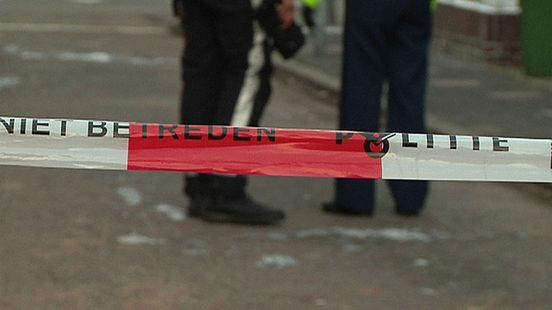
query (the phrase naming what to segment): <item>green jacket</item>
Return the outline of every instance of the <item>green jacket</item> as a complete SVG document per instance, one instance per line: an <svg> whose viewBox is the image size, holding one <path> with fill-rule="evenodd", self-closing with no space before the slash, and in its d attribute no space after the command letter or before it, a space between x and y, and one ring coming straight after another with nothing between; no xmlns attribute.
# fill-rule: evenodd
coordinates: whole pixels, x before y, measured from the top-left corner
<svg viewBox="0 0 552 310"><path fill-rule="evenodd" d="M321 0L303 0L303 5L309 8L314 9L320 5Z"/></svg>

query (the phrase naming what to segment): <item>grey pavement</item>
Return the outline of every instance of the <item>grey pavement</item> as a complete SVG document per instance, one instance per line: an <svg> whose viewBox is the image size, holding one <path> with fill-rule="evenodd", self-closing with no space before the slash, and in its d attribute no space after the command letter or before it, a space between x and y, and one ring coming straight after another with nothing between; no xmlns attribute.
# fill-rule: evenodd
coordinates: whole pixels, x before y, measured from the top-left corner
<svg viewBox="0 0 552 310"><path fill-rule="evenodd" d="M208 224L186 217L181 175L173 173L137 173L2 167L0 183L0 309L527 309L547 309L552 302L550 291L552 272L552 234L550 201L503 184L491 183L434 182L427 208L421 218L401 219L392 212L393 203L383 182L378 188L378 208L374 218L355 218L326 215L320 211L320 203L331 198L333 181L325 179L252 177L249 191L257 200L285 210L289 218L281 226L265 227ZM174 25L167 3L144 0L0 0L0 115L100 119L171 123L178 120L179 68L180 40L170 32ZM284 127L335 128L336 112L335 96L305 80L279 71L274 82L274 96L262 125ZM454 94L465 92L487 93L487 81L477 76L492 75L495 69L481 69L479 73L464 62L443 56L444 68L433 63L434 80L441 75L441 104L455 102ZM498 91L509 88L519 77L515 74L489 94L489 101L511 96ZM466 127L462 120L454 121L441 115L441 121L466 132L495 129L484 127ZM520 120L512 128L520 125L524 132L511 130L511 135L539 135ZM473 75L469 78L454 76L454 67L459 72L472 68ZM550 92L537 81L532 90L545 96ZM433 89L429 101L438 102ZM503 100L515 107L515 100ZM540 106L536 99L531 106Z"/></svg>

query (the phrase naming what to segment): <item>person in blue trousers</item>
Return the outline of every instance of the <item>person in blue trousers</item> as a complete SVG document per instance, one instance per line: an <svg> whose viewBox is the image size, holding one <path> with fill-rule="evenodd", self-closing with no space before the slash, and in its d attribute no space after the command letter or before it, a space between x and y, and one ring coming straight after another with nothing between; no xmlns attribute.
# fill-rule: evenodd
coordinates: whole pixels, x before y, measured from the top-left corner
<svg viewBox="0 0 552 310"><path fill-rule="evenodd" d="M388 81L387 132L426 133L425 114L425 99L427 78L428 52L432 28L430 0L347 0L346 5L341 103L340 110L340 129L373 132L381 131L380 117L383 82ZM323 210L330 213L372 216L375 205L375 184L373 180L337 179L336 184L336 193L333 201L323 205ZM428 183L424 181L388 181L395 201L395 210L400 216L417 216L424 206L428 192Z"/></svg>

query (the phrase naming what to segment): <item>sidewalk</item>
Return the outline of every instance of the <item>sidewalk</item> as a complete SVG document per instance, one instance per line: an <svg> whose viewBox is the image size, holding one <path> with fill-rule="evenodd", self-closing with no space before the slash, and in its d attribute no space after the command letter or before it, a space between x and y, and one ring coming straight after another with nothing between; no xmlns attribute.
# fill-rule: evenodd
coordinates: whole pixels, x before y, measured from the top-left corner
<svg viewBox="0 0 552 310"><path fill-rule="evenodd" d="M431 130L442 133L489 135L511 137L552 138L552 102L552 80L530 78L524 75L521 68L503 67L447 55L434 46L431 53L430 77L427 101L428 123ZM277 66L285 72L290 73L328 91L338 94L340 86L341 56L341 37L329 37L324 53L314 57L312 46L307 45L298 56L287 62L277 61Z"/></svg>

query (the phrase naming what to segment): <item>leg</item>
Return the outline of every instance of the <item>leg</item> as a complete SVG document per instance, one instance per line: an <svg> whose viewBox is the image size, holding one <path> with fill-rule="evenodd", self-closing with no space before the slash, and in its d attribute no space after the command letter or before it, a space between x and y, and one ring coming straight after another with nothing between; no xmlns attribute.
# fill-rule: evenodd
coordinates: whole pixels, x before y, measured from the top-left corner
<svg viewBox="0 0 552 310"><path fill-rule="evenodd" d="M212 124L216 110L219 90L221 86L220 78L222 64L221 63L221 50L214 27L216 16L212 10L196 1L189 0L183 2L185 11L189 17L194 17L184 19L184 24L187 34L187 42L182 61L182 74L185 90L182 94L181 99L181 121L186 124Z"/></svg>
<svg viewBox="0 0 552 310"><path fill-rule="evenodd" d="M344 49L342 85L342 94L340 112L340 129L357 130L375 132L379 131L379 122L382 86L386 70L386 58L387 42L383 27L378 21L380 12L377 5L373 1L359 0L349 0L347 4ZM374 180L360 180L338 179L336 183L336 209L341 209L343 213L360 214L369 214L373 212L375 198L374 193Z"/></svg>
<svg viewBox="0 0 552 310"><path fill-rule="evenodd" d="M230 125L234 109L244 82L245 74L248 68L248 54L252 47L252 35L253 23L250 10L227 11L220 6L221 2L214 6L218 8L215 15L211 29L216 39L217 48L221 51L217 56L219 61L217 70L213 72L219 82L216 93L211 92L213 103L213 108L210 114L211 118L207 124ZM241 195L245 195L245 188L246 184L245 179L226 176L213 176L217 183L221 183L228 184L234 182L231 187ZM223 192L219 194L225 196ZM219 195L218 191L215 194Z"/></svg>
<svg viewBox="0 0 552 310"><path fill-rule="evenodd" d="M404 0L410 3L410 8L399 21L393 36L391 52L389 79L390 86L389 99L389 131L404 132L414 132L421 133L426 132L425 119L425 99L428 59L428 49L431 32L431 19L429 1L411 0ZM398 214L411 215L417 215L423 207L428 193L428 181L389 181L391 190L397 204L396 206Z"/></svg>
<svg viewBox="0 0 552 310"><path fill-rule="evenodd" d="M252 119L252 111L254 110L255 96L259 89L259 72L262 68L263 59L262 41L259 42L258 49L254 49L252 38L253 20L249 11L239 11L237 12L218 12L214 28L220 49L221 67L219 92L216 96L216 110L210 123L219 124L229 124L235 126L245 126L256 120ZM274 224L284 219L285 215L283 212L269 208L251 199L246 193L247 178L240 176L232 176L214 175L209 179L212 183L212 191L209 196L214 197L214 203L201 211L201 218L208 221L221 222L231 222L245 224ZM233 122L237 105L243 105L245 113L241 113L240 123ZM261 58L259 62L254 56L256 51ZM266 100L261 103L266 104Z"/></svg>
<svg viewBox="0 0 552 310"><path fill-rule="evenodd" d="M214 13L206 7L194 1L183 1L185 13L193 18L184 18L183 23L187 33L187 43L182 60L183 91L181 95L181 122L185 124L208 124L212 123L215 110L217 96L213 96L220 87L219 77L220 63L220 54L216 37L216 33L212 31L213 25ZM205 205L205 201L213 191L213 185L212 176L198 174L200 175L186 175L184 192L191 198L190 213L195 213Z"/></svg>
<svg viewBox="0 0 552 310"><path fill-rule="evenodd" d="M217 18L215 28L222 52L221 55L222 66L221 85L216 104L217 108L214 121L217 124L231 124L235 108L243 92L248 90L246 75L252 65L249 60L250 54L254 48L253 39L253 28L252 9L248 11L242 11L230 14L220 14Z"/></svg>

